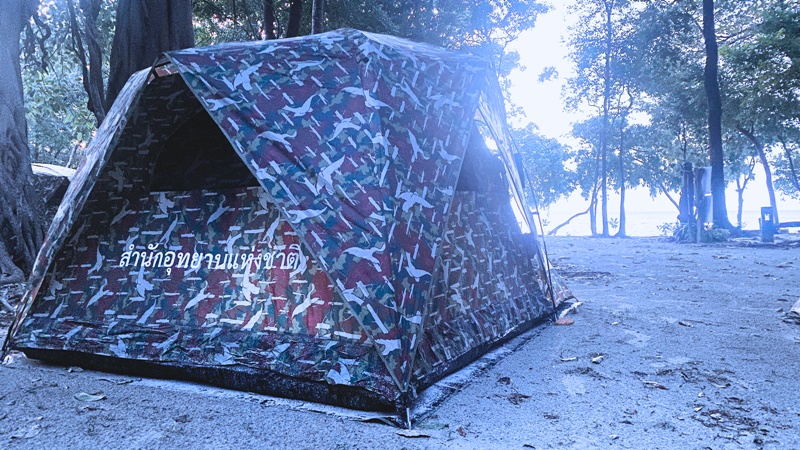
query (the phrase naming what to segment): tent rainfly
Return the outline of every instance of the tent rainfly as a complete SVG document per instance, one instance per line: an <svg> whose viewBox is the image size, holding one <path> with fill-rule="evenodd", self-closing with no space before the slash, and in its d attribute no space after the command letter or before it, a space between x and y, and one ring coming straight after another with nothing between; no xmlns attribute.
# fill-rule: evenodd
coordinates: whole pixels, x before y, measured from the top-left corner
<svg viewBox="0 0 800 450"><path fill-rule="evenodd" d="M87 157L74 177L37 260L29 288L3 349L16 349L35 359L108 371L198 380L233 388L363 409L403 412L421 390L479 357L484 352L545 319L571 294L550 270L523 199L522 182L506 129L503 101L491 68L480 59L397 38L346 29L293 39L229 44L169 52L150 69L132 76L90 145Z"/></svg>

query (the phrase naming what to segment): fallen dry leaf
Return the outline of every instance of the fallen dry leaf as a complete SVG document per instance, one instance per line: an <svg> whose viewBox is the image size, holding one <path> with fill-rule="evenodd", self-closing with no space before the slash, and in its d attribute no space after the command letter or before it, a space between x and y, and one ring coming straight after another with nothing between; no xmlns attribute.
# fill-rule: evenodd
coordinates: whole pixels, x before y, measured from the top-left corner
<svg viewBox="0 0 800 450"><path fill-rule="evenodd" d="M396 432L398 433L397 434L403 437L412 438L429 438L431 434L428 434L419 430L400 430Z"/></svg>
<svg viewBox="0 0 800 450"><path fill-rule="evenodd" d="M561 318L555 321L555 325L564 326L572 325L574 322L574 320L567 318Z"/></svg>
<svg viewBox="0 0 800 450"><path fill-rule="evenodd" d="M514 393L508 395L507 400L508 398L509 402L515 405L518 405L527 399L531 397L530 395L521 394L521 393L514 392Z"/></svg>
<svg viewBox="0 0 800 450"><path fill-rule="evenodd" d="M34 437L38 435L41 431L41 427L38 423L26 428L21 428L9 436L12 439L29 439Z"/></svg>
<svg viewBox="0 0 800 450"><path fill-rule="evenodd" d="M464 427L458 427L456 430L459 435L463 437L466 437L467 433L463 428Z"/></svg>
<svg viewBox="0 0 800 450"><path fill-rule="evenodd" d="M800 298L792 307L790 310L791 314L792 313L800 314Z"/></svg>
<svg viewBox="0 0 800 450"><path fill-rule="evenodd" d="M92 394L81 392L74 395L75 399L86 402L92 402L102 400L108 398L104 395L100 394Z"/></svg>
<svg viewBox="0 0 800 450"><path fill-rule="evenodd" d="M575 302L568 307L559 314L559 317L562 318L571 313L576 314L578 311L578 307L582 305L582 302Z"/></svg>
<svg viewBox="0 0 800 450"><path fill-rule="evenodd" d="M100 381L104 381L112 383L119 385L123 385L131 383L136 380L132 379L115 379L103 378L99 378Z"/></svg>
<svg viewBox="0 0 800 450"><path fill-rule="evenodd" d="M658 389L664 390L668 390L669 389L665 386L657 382L653 381L643 380L643 383L647 386Z"/></svg>

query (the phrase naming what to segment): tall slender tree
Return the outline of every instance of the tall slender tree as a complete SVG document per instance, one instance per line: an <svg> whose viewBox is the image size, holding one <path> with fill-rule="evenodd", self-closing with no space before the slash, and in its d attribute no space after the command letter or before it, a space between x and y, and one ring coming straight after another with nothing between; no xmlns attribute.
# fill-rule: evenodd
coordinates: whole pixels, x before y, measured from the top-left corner
<svg viewBox="0 0 800 450"><path fill-rule="evenodd" d="M320 33L324 31L324 0L313 0L312 7L311 33L314 34Z"/></svg>
<svg viewBox="0 0 800 450"><path fill-rule="evenodd" d="M615 144L623 143L614 137L623 136L627 122L626 118L631 112L633 97L632 59L630 50L631 28L628 24L632 11L629 0L591 0L580 4L576 8L580 18L572 32L571 43L573 48L571 56L576 68L576 76L568 81L568 87L571 92L568 96L568 106L577 110L588 106L596 111L596 120L591 127L582 127L582 131L592 133L578 136L597 149L590 154L597 160L593 164L597 175L597 190L594 181L583 187L591 186L592 204L599 206L602 230L599 234L605 237L610 236L608 206L611 165ZM592 235L596 232L595 226L596 212L591 208L590 212ZM626 181L618 176L618 184L623 191ZM617 154L624 159L624 150ZM619 209L624 215L624 204ZM620 176L624 171L616 171ZM616 167L623 168L624 163ZM618 236L624 236L624 231Z"/></svg>
<svg viewBox="0 0 800 450"><path fill-rule="evenodd" d="M289 9L289 16L287 26L286 37L295 37L300 35L300 29L302 22L303 3L302 0L290 0Z"/></svg>
<svg viewBox="0 0 800 450"><path fill-rule="evenodd" d="M275 20L276 22L273 0L263 0L263 28L265 39L271 40L277 38Z"/></svg>
<svg viewBox="0 0 800 450"><path fill-rule="evenodd" d="M0 67L4 68L4 76L0 77L0 283L21 282L31 271L36 254L43 238L43 229L38 219L42 201L37 197L33 188L29 152L27 144L27 131L20 63L20 34L37 8L38 1L32 0L3 2L0 12Z"/></svg>
<svg viewBox="0 0 800 450"><path fill-rule="evenodd" d="M711 166L711 187L713 202L713 218L715 226L727 229L734 228L728 218L727 208L725 198L725 190L724 157L722 135L722 102L720 92L718 72L719 68L718 46L715 28L715 21L714 0L703 0L702 8L703 12L703 22L702 31L705 45L706 59L704 73L704 83L708 107L709 158Z"/></svg>
<svg viewBox="0 0 800 450"><path fill-rule="evenodd" d="M88 96L88 109L96 118L97 127L103 121L107 109L104 103L103 54L99 38L98 19L102 6L102 0L80 0L79 5L84 23L84 27L80 26L77 10L74 0L67 0L66 4L69 14L69 23L72 51L79 61L84 89ZM83 47L86 40L86 49Z"/></svg>

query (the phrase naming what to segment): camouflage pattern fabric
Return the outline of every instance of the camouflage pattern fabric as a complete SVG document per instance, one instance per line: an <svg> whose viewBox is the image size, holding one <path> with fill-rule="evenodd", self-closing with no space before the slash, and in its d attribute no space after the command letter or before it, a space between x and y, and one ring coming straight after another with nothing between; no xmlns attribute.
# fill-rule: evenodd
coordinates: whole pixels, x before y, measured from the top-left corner
<svg viewBox="0 0 800 450"><path fill-rule="evenodd" d="M423 45L409 45L406 41L349 30L266 45L262 43L232 44L173 52L167 55L271 196L271 200L283 211L354 312L403 392L407 389L416 341L420 335L424 303L445 221L477 104L489 70L484 62Z"/></svg>
<svg viewBox="0 0 800 450"><path fill-rule="evenodd" d="M149 194L127 205L128 214L118 217L107 233L93 227L90 232L80 234L54 261L45 281L48 289L33 306L19 333L18 346L83 351L101 355L195 366L220 366L239 364L315 381L362 386L374 391L391 393L397 388L347 307L336 296L327 276L304 251L296 234L274 206L268 204L261 188L215 192L199 191Z"/></svg>
<svg viewBox="0 0 800 450"><path fill-rule="evenodd" d="M436 282L427 312L424 337L415 365L415 377L422 385L440 371L446 372L448 363L477 348L483 348L502 339L552 312L552 304L544 295L544 286L533 281L542 279L533 242L526 240L516 227L516 222L506 197L493 192L457 192L455 198L442 250L441 264L436 269Z"/></svg>
<svg viewBox="0 0 800 450"><path fill-rule="evenodd" d="M190 366L222 367L238 364L310 381L361 387L402 405L409 404L417 385L455 366L454 359L496 342L543 314L571 294L561 284L551 289L549 264L543 259L534 235L521 235L508 200L524 205L505 126L501 97L488 65L477 59L401 39L349 30L286 40L233 44L171 52L150 71L134 75L88 149L90 154L75 177L38 258L25 303L4 347L59 349ZM504 189L475 193L455 192L476 114L487 124L496 142L504 173ZM208 116L228 140L190 140L203 126ZM196 163L182 170L179 155L196 152ZM278 259L293 261L283 269L274 270ZM239 159L224 157L232 147Z"/></svg>

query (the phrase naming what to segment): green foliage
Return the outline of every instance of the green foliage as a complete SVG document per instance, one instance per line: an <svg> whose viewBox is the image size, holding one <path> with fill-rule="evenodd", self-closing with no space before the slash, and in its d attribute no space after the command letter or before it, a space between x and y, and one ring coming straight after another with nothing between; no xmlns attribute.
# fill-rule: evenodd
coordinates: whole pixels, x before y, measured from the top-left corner
<svg viewBox="0 0 800 450"><path fill-rule="evenodd" d="M525 30L532 28L538 15L548 10L541 0L482 0L467 2L460 0L414 0L399 2L395 0L325 0L325 29L351 28L403 37L444 47L469 52L490 61L497 71L502 89L507 93L509 82L506 77L514 69L519 67L519 54L507 50L507 46ZM266 35L263 19L263 0L200 0L195 3L195 33L198 46L231 41L263 39ZM289 1L272 1L275 18L276 37L284 37L289 14ZM310 33L311 1L303 1L301 35ZM512 103L508 110L513 114L519 114Z"/></svg>
<svg viewBox="0 0 800 450"><path fill-rule="evenodd" d="M797 172L792 167L797 156L797 143L800 136L800 124L797 119L800 114L800 13L797 2L773 0L760 5L760 20L740 26L744 31L741 38L732 40L724 49L724 55L729 62L726 74L729 93L729 108L728 119L734 127L747 131L760 142L776 175L775 186L789 196L800 196L800 188L795 181Z"/></svg>
<svg viewBox="0 0 800 450"><path fill-rule="evenodd" d="M685 223L676 222L674 223L663 223L657 227L662 237L675 242L696 242L696 233ZM709 243L727 241L731 236L731 231L723 228L716 228L711 225L705 227L702 236L702 242Z"/></svg>
<svg viewBox="0 0 800 450"><path fill-rule="evenodd" d="M70 61L65 61L55 53L47 72L41 70L26 68L22 70L25 81L26 114L29 130L29 145L32 162L47 163L75 167L82 155L82 151L90 139L95 128L95 118L85 106L86 96L80 81L80 70Z"/></svg>
<svg viewBox="0 0 800 450"><path fill-rule="evenodd" d="M40 4L37 18L22 35L23 60L22 77L25 94L25 107L28 124L28 138L32 161L37 162L75 167L83 156L83 152L95 129L95 118L86 106L88 98L84 90L80 64L75 53L75 44L70 27L67 0L54 0ZM98 21L100 45L110 50L114 26L114 2L103 0ZM79 2L72 0L75 4L79 28L84 25Z"/></svg>
<svg viewBox="0 0 800 450"><path fill-rule="evenodd" d="M681 162L688 161L697 167L709 165L707 110L703 79L705 56L700 2L661 0L587 0L574 7L578 20L570 38L571 56L577 73L567 84L565 99L568 108L590 112L591 118L575 125L573 134L581 143L575 154L578 182L584 197L589 197L603 177L608 177L608 186L618 190L623 186L646 185L652 195L679 190L681 181ZM800 158L800 50L800 3L795 0L761 0L750 2L715 0L717 39L720 46L720 79L723 103L723 130L725 179L737 181L741 191L753 177L754 143L740 131L744 128L762 144L774 174L777 188L787 194L800 197L797 162ZM603 153L606 160L606 174L601 171ZM622 157L624 170L615 170Z"/></svg>
<svg viewBox="0 0 800 450"><path fill-rule="evenodd" d="M643 181L655 192L661 184L670 189L678 189L680 181L680 166L683 161L691 162L696 166L707 166L707 145L706 101L703 86L703 69L704 55L702 37L699 26L699 6L688 2L653 1L647 3L635 18L635 34L632 39L636 48L635 53L640 59L636 74L637 84L644 93L642 108L651 121L640 134L643 151L639 155L643 166L649 169L649 174L643 174Z"/></svg>
<svg viewBox="0 0 800 450"><path fill-rule="evenodd" d="M22 35L23 61L22 75L25 94L26 117L29 130L29 145L32 161L75 167L83 155L83 151L95 130L95 118L87 108L88 97L84 90L80 63L75 53L75 43L70 29L67 0L55 0L41 3L36 21ZM100 44L105 50L104 72L107 72L107 60L113 35L115 2L108 0L97 0L102 2L98 22ZM76 5L78 26L84 26L79 1L73 0Z"/></svg>
<svg viewBox="0 0 800 450"><path fill-rule="evenodd" d="M783 138L779 139L779 145L776 158L773 160L775 177L775 185L777 189L789 197L800 200L800 144L798 143L797 132L793 130L793 135L791 141Z"/></svg>
<svg viewBox="0 0 800 450"><path fill-rule="evenodd" d="M543 137L531 126L514 132L526 163L531 193L542 207L577 189L588 198L597 186L601 137L605 142L608 186L613 189L645 185L652 195L680 188L682 161L707 165L706 108L702 81L704 54L698 2L658 0L588 0L575 7L579 19L570 39L576 74L567 84L565 101L570 108L592 111L591 117L573 127L579 143L573 150ZM752 180L753 147L735 128L744 125L762 139L775 175L776 189L800 199L800 39L800 9L796 0L760 0L753 2L716 0L723 96L726 179ZM325 29L348 27L405 37L483 56L494 64L504 88L509 87L504 76L519 65L519 55L507 51L508 44L530 27L547 8L542 0L479 0L471 3L455 0L325 0ZM87 99L70 29L65 0L43 1L38 18L23 35L23 72L31 153L35 161L74 165L94 130L93 117L86 109ZM263 0L198 0L194 2L196 40L198 45L265 38ZM112 0L72 0L77 8L79 27L85 26L80 7L85 2L99 2L102 6L98 24L105 59L110 53L116 3ZM289 0L274 0L275 34L284 37L289 13ZM303 0L301 35L310 32L311 0ZM540 75L542 81L559 75L552 67ZM600 118L605 106L609 112L605 120Z"/></svg>
<svg viewBox="0 0 800 450"><path fill-rule="evenodd" d="M576 188L576 173L568 168L569 162L574 156L569 148L561 144L556 140L542 136L533 125L529 125L525 128L512 130L513 138L523 158L523 163L527 180L526 191L528 199L533 201L535 206L543 208L555 203L557 200L570 194Z"/></svg>
<svg viewBox="0 0 800 450"><path fill-rule="evenodd" d="M721 228L709 227L704 230L703 237L702 241L707 243L714 242L723 242L728 240L731 236L731 231L727 229Z"/></svg>
<svg viewBox="0 0 800 450"><path fill-rule="evenodd" d="M195 22L195 39L197 46L205 46L225 42L259 40L266 38L263 13L264 0L201 0L195 2L194 8ZM288 1L275 2L275 11L279 26L277 30L279 37L283 37L285 33L284 28L279 24L285 24L288 13ZM311 16L309 11L307 16Z"/></svg>

